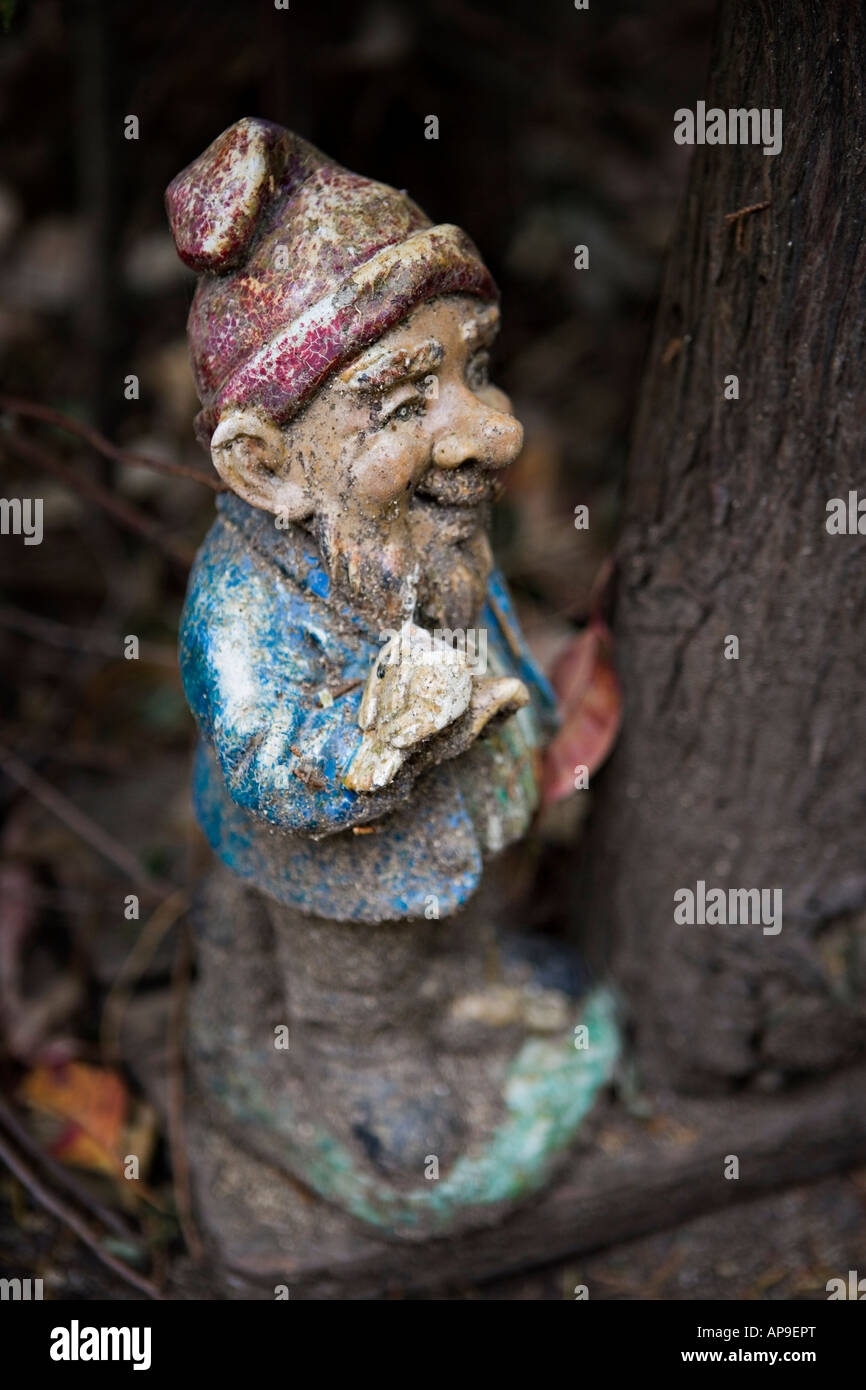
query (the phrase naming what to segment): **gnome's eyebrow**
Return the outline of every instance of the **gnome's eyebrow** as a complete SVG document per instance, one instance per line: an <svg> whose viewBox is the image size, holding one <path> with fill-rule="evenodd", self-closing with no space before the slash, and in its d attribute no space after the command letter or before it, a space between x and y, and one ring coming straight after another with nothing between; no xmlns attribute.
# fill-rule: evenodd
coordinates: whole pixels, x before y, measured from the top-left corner
<svg viewBox="0 0 866 1390"><path fill-rule="evenodd" d="M489 345L498 330L500 319L500 311L496 305L489 305L475 311L475 315L463 325L461 332L464 341L471 352L478 347Z"/></svg>
<svg viewBox="0 0 866 1390"><path fill-rule="evenodd" d="M349 389L360 392L392 387L399 382L427 373L438 367L444 356L444 348L438 340L430 338L411 348L378 349L374 347L353 362L340 374L340 378Z"/></svg>

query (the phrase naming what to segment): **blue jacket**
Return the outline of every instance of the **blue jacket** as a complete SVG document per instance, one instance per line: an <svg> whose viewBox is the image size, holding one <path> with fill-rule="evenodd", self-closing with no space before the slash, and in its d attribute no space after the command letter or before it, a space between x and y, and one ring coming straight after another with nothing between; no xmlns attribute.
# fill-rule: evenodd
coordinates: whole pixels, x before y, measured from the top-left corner
<svg viewBox="0 0 866 1390"><path fill-rule="evenodd" d="M415 776L404 769L390 786L372 793L352 793L340 784L362 739L356 717L370 665L383 640L332 588L315 544L301 528L278 529L272 516L227 493L218 499L219 514L200 549L191 573L180 633L180 665L185 691L201 734L194 770L194 804L201 827L217 855L239 875L279 901L329 919L375 921L451 915L467 900L479 883L484 859L524 834L537 803L537 754L542 737L555 725L555 700L520 634L503 578L494 571L479 626L487 628L488 672L520 676L530 690L532 703L461 755Z"/></svg>

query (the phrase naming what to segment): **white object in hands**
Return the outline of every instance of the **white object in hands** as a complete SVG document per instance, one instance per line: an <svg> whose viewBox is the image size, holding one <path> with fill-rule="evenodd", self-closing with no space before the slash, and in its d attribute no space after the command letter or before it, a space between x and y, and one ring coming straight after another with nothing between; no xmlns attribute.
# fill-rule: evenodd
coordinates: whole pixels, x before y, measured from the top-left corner
<svg viewBox="0 0 866 1390"><path fill-rule="evenodd" d="M414 747L452 724L469 710L468 740L474 739L496 714L515 711L528 703L530 695L522 681L512 677L473 677L465 653L407 621L383 648L369 676L359 709L358 722L365 735L343 782L348 789L367 792L390 784Z"/></svg>
<svg viewBox="0 0 866 1390"><path fill-rule="evenodd" d="M343 782L351 790L366 791L387 785L400 769L411 748L448 726L468 709L472 694L472 679L465 654L408 621L384 646L371 670L360 705L358 722L365 735Z"/></svg>

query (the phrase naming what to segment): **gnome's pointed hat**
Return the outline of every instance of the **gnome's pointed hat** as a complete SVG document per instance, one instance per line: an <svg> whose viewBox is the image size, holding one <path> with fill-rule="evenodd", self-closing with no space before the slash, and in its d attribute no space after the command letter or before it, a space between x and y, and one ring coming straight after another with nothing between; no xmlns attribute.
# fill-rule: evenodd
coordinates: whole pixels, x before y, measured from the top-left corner
<svg viewBox="0 0 866 1390"><path fill-rule="evenodd" d="M293 133L268 122L246 117L230 127L168 185L165 202L178 253L186 264L202 273L189 316L188 333L197 389L203 407L196 421L196 433L205 447L226 408L260 404L278 424L287 421L313 393L328 374L405 317L415 304L442 294L466 292L486 299L497 299L497 289L470 238L455 225L434 225L406 194L348 172Z"/></svg>

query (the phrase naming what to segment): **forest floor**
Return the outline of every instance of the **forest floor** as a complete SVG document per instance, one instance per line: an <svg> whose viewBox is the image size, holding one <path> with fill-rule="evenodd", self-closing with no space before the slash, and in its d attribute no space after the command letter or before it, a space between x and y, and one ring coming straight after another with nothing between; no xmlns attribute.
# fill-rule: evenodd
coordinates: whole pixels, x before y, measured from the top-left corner
<svg viewBox="0 0 866 1390"><path fill-rule="evenodd" d="M858 1169L702 1216L673 1229L520 1274L475 1285L433 1291L421 1297L438 1300L573 1300L578 1286L586 1286L589 1300L826 1300L826 1282L863 1266L866 1243L866 1169ZM43 1277L46 1298L61 1300L136 1300L144 1297L109 1271L53 1218L32 1204L8 1177L0 1185L5 1199L0 1206L0 1277ZM175 1300L222 1297L205 1268L196 1269L185 1256L174 1265L164 1296ZM382 1298L401 1297L384 1291Z"/></svg>

